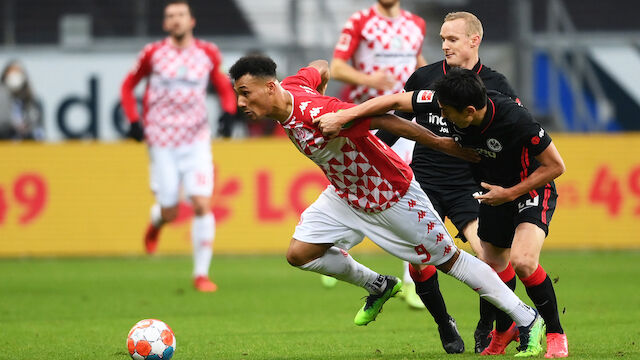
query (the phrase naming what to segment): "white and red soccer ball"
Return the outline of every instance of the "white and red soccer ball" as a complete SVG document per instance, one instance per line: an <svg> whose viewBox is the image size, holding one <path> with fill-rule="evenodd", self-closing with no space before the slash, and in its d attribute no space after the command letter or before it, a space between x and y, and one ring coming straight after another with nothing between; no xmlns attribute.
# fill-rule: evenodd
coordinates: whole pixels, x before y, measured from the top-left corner
<svg viewBox="0 0 640 360"><path fill-rule="evenodd" d="M172 330L168 325L161 321L156 319L146 319L140 321L133 326L129 332L127 339L127 346L129 353L134 360L168 360L172 358L176 348L176 339Z"/></svg>

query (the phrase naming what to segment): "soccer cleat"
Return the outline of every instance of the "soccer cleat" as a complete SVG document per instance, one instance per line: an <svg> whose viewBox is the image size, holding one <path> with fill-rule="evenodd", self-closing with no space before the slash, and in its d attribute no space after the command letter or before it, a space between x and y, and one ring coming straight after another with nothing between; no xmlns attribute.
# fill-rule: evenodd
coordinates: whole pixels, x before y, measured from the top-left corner
<svg viewBox="0 0 640 360"><path fill-rule="evenodd" d="M503 332L499 332L495 330L491 331L490 335L491 339L489 345L479 354L484 355L500 355L505 354L505 350L508 345L513 341L518 341L519 331L514 322L509 329Z"/></svg>
<svg viewBox="0 0 640 360"><path fill-rule="evenodd" d="M542 351L541 341L545 331L545 324L543 319L536 313L536 317L532 323L528 326L523 326L518 328L520 332L520 344L517 348L518 352L514 357L530 357L539 355Z"/></svg>
<svg viewBox="0 0 640 360"><path fill-rule="evenodd" d="M547 350L544 358L561 358L568 357L568 344L566 334L554 333L546 333L547 341Z"/></svg>
<svg viewBox="0 0 640 360"><path fill-rule="evenodd" d="M378 315L382 310L383 305L392 297L402 290L402 281L396 277L390 276L385 276L386 278L387 284L383 292L379 294L372 294L367 296L365 305L359 310L354 319L354 323L359 326L367 325L369 323L375 320Z"/></svg>
<svg viewBox="0 0 640 360"><path fill-rule="evenodd" d="M160 230L160 228L155 227L151 224L149 224L144 237L144 244L146 253L151 255L155 253L157 249L158 241Z"/></svg>
<svg viewBox="0 0 640 360"><path fill-rule="evenodd" d="M449 354L453 354L464 353L465 349L464 343L459 333L455 320L450 316L447 322L444 326L439 325L438 329L443 348Z"/></svg>
<svg viewBox="0 0 640 360"><path fill-rule="evenodd" d="M479 323L474 332L475 348L475 353L479 354L483 352L489 345L491 341L493 332L491 328L483 328Z"/></svg>
<svg viewBox="0 0 640 360"><path fill-rule="evenodd" d="M403 298L410 308L418 310L425 309L425 305L424 304L417 293L416 294L415 283L411 282L403 282L402 290L398 295Z"/></svg>
<svg viewBox="0 0 640 360"><path fill-rule="evenodd" d="M338 282L338 279L335 278L330 276L325 275L321 275L321 281L322 285L326 288L332 288L336 286Z"/></svg>
<svg viewBox="0 0 640 360"><path fill-rule="evenodd" d="M217 285L210 280L208 276L204 275L200 275L202 276L197 276L194 280L194 286L197 291L204 292L214 292L218 289Z"/></svg>

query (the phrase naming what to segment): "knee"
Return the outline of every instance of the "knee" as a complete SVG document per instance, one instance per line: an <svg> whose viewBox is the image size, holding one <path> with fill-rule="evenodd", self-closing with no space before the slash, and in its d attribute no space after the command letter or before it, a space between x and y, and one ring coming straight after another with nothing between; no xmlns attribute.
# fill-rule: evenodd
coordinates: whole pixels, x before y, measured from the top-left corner
<svg viewBox="0 0 640 360"><path fill-rule="evenodd" d="M174 206L172 207L162 208L161 211L161 216L164 222L171 222L175 220L177 218L178 214L178 206Z"/></svg>
<svg viewBox="0 0 640 360"><path fill-rule="evenodd" d="M531 275L538 267L538 263L536 257L525 254L513 254L512 252L510 259L512 266L519 278L525 278Z"/></svg>
<svg viewBox="0 0 640 360"><path fill-rule="evenodd" d="M309 262L306 255L304 254L299 250L295 248L291 247L289 247L289 248L286 255L287 262L292 266L297 267L301 266Z"/></svg>
<svg viewBox="0 0 640 360"><path fill-rule="evenodd" d="M196 199L192 202L193 206L194 214L197 216L201 216L205 215L211 211L209 203L210 203L208 198L200 198Z"/></svg>

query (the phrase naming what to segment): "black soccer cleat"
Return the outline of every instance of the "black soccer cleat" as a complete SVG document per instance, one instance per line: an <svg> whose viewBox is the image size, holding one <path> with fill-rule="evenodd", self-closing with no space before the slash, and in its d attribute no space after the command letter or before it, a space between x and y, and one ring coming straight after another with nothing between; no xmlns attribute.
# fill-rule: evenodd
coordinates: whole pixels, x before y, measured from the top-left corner
<svg viewBox="0 0 640 360"><path fill-rule="evenodd" d="M460 335L455 321L450 315L448 321L443 325L439 325L438 329L443 348L448 354L452 354L463 353L465 350L465 346L463 340Z"/></svg>
<svg viewBox="0 0 640 360"><path fill-rule="evenodd" d="M475 353L479 354L483 352L489 345L491 341L491 328L486 328L482 327L479 323L474 333L475 347Z"/></svg>

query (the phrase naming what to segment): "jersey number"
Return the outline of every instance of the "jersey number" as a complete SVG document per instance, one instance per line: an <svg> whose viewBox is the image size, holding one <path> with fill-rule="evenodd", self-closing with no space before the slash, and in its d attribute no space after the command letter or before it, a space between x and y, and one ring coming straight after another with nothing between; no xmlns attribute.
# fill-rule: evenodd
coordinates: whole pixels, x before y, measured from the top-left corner
<svg viewBox="0 0 640 360"><path fill-rule="evenodd" d="M427 256L425 258L421 260L422 263L426 263L430 261L431 257L431 255L424 246L425 245L420 244L420 245L414 247L414 249L418 255L423 255Z"/></svg>

